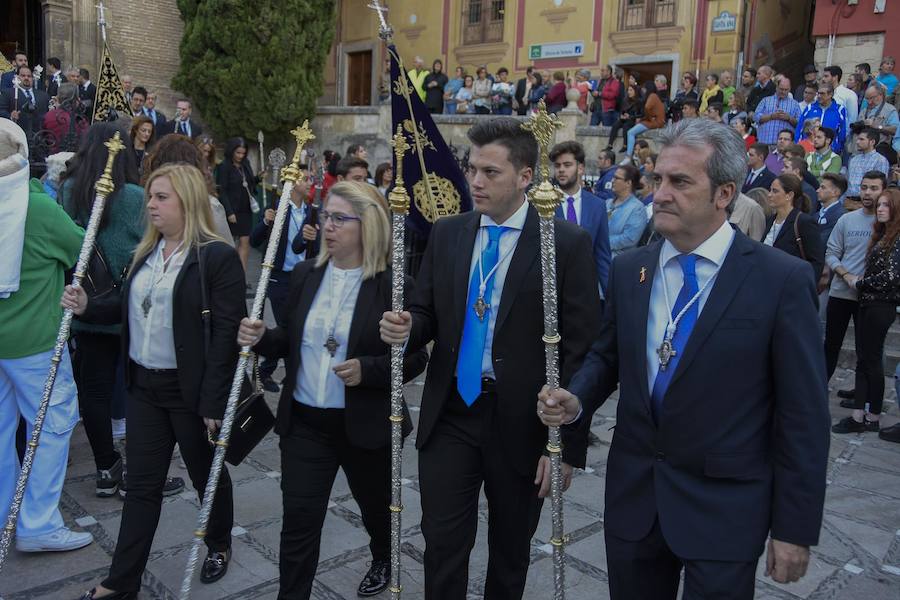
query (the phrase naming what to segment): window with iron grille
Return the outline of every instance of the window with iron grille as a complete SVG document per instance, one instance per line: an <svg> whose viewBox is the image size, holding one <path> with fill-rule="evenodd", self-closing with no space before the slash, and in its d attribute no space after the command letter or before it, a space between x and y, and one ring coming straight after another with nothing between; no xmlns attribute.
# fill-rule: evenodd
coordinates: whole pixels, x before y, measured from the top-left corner
<svg viewBox="0 0 900 600"><path fill-rule="evenodd" d="M650 28L674 25L676 16L676 0L622 0L620 7L619 31Z"/></svg>
<svg viewBox="0 0 900 600"><path fill-rule="evenodd" d="M464 5L463 20L463 44L476 44L503 41L503 28L505 9L505 0L467 0Z"/></svg>

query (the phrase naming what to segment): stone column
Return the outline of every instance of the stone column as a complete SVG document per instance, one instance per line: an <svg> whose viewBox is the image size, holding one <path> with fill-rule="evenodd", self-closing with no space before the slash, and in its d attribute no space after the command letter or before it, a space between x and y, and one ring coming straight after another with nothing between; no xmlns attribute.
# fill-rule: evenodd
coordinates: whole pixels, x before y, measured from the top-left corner
<svg viewBox="0 0 900 600"><path fill-rule="evenodd" d="M44 54L47 58L58 57L62 63L63 71L73 62L73 32L72 19L73 13L72 0L42 0L42 8L44 27Z"/></svg>
<svg viewBox="0 0 900 600"><path fill-rule="evenodd" d="M87 68L90 72L92 81L96 81L100 55L99 34L97 22L97 11L94 0L71 0L67 3L72 6L73 32L73 46L72 53L68 60L75 66L81 68ZM57 0L63 4L62 0Z"/></svg>

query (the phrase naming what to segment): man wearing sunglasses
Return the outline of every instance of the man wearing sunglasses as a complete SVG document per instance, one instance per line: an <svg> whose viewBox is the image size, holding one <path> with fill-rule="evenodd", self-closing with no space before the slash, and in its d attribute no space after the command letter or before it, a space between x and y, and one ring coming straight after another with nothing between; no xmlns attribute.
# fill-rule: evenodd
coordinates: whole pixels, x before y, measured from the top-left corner
<svg viewBox="0 0 900 600"><path fill-rule="evenodd" d="M833 151L839 155L843 152L847 133L848 121L847 112L843 106L834 101L834 87L830 84L824 83L819 86L817 97L817 101L806 108L801 115L795 130L795 142L803 138L804 124L807 120L814 119L819 120L822 127L830 128L836 132L831 145Z"/></svg>

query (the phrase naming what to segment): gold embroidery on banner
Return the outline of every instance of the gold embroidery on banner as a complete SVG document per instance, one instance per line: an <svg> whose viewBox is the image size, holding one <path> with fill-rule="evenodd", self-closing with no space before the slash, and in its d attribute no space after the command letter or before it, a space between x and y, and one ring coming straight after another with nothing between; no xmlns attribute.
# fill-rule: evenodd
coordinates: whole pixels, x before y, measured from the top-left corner
<svg viewBox="0 0 900 600"><path fill-rule="evenodd" d="M440 218L459 214L461 206L461 197L459 192L450 180L429 172L427 177L423 177L413 185L413 194L416 206L421 214L429 223L433 223ZM429 191L426 181L431 183L431 193L429 198ZM431 198L435 199L433 204L431 204Z"/></svg>
<svg viewBox="0 0 900 600"><path fill-rule="evenodd" d="M133 116L131 109L126 100L124 88L118 75L116 67L112 60L108 44L104 44L97 84L97 93L91 122L106 121L109 109L113 109L118 113Z"/></svg>

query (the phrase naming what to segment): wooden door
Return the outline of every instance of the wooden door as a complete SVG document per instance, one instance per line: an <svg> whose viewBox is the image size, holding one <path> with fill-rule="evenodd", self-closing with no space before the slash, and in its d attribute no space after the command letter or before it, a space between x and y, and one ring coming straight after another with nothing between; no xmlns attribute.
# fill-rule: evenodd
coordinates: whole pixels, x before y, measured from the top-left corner
<svg viewBox="0 0 900 600"><path fill-rule="evenodd" d="M673 87L672 78L672 62L659 62L655 63L632 64L628 65L624 64L619 65L624 72L624 80L627 84L629 75L633 73L641 87L645 82L654 80L655 76L660 74L666 76L670 91ZM679 82L675 81L676 89Z"/></svg>
<svg viewBox="0 0 900 600"><path fill-rule="evenodd" d="M348 67L347 76L347 106L367 106L372 104L371 92L372 84L372 50L347 53L347 60Z"/></svg>

